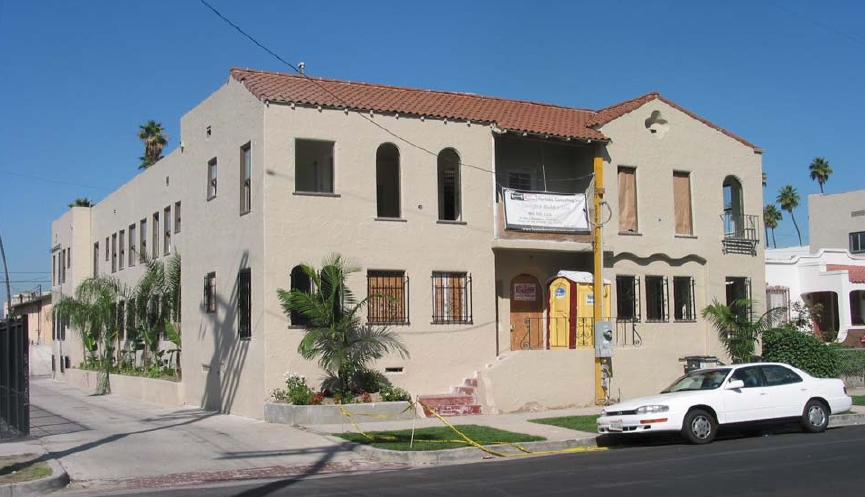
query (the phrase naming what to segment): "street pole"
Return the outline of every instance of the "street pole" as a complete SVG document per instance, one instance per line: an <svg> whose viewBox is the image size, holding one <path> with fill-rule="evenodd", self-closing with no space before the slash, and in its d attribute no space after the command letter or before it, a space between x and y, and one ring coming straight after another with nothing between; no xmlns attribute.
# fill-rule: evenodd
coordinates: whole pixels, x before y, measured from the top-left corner
<svg viewBox="0 0 865 497"><path fill-rule="evenodd" d="M594 323L592 328L593 338L595 337L594 327L603 320L603 299L604 301L602 227L601 203L605 193L603 177L603 159L600 146L596 146L596 152L593 163L594 181L593 207L594 211L593 234L593 261L594 265L593 286L594 301L593 306ZM594 363L595 385L595 397L596 403L603 403L606 396L603 386L602 359L596 355Z"/></svg>
<svg viewBox="0 0 865 497"><path fill-rule="evenodd" d="M0 258L2 258L3 265L5 277L5 283L7 294L7 313L11 315L12 311L11 292L10 281L7 264L6 260L5 251L2 239L2 233L0 233ZM7 319L11 316L5 316Z"/></svg>

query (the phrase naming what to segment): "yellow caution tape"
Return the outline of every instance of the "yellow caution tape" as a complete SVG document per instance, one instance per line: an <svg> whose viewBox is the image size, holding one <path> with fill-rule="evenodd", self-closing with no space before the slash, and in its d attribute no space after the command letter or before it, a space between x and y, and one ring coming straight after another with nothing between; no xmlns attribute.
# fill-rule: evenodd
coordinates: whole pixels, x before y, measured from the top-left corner
<svg viewBox="0 0 865 497"><path fill-rule="evenodd" d="M507 445L517 449L518 453L505 453L494 450L473 440L439 414L419 401L411 403L400 414L419 405L426 410L430 412L458 435L462 439L442 440L419 440L419 442L430 443L459 443L478 448L482 451L498 457L511 457L529 455L544 455L562 453L574 453L607 450L603 447L590 447L584 446L544 451L532 451L517 443L511 442L490 442L486 445ZM383 420L390 416L379 414L354 413L344 409L342 405L338 405L341 414L345 415L358 434L371 441L398 441L397 436L371 435L362 430L354 420L355 416L375 417Z"/></svg>

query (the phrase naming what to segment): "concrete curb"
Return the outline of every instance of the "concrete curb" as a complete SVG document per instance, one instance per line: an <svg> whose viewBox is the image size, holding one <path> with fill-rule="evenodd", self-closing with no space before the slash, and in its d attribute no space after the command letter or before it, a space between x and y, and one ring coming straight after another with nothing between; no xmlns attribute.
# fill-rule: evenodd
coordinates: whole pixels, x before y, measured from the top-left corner
<svg viewBox="0 0 865 497"><path fill-rule="evenodd" d="M54 459L48 459L44 462L47 462L52 471L52 475L41 479L25 482L0 485L0 497L25 497L38 496L47 492L64 488L69 484L69 477L67 473L60 463Z"/></svg>
<svg viewBox="0 0 865 497"><path fill-rule="evenodd" d="M843 413L830 416L828 427L831 428L847 426L861 425L865 424L865 414L848 412L849 413Z"/></svg>
<svg viewBox="0 0 865 497"><path fill-rule="evenodd" d="M367 445L350 442L338 437L320 434L330 441L365 458L379 462L398 463L415 466L449 464L476 462L497 457L474 447L470 447L430 451L398 451L374 448ZM519 445L532 452L543 452L563 450L579 447L596 447L596 437L591 438L557 441L544 441L519 443ZM497 452L516 455L531 456L510 445L491 445L486 447Z"/></svg>

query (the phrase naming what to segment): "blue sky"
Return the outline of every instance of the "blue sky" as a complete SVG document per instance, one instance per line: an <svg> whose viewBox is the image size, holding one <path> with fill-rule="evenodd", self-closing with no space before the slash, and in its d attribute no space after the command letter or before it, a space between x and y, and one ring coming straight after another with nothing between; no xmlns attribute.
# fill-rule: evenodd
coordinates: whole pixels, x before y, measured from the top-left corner
<svg viewBox="0 0 865 497"><path fill-rule="evenodd" d="M315 2L208 0L215 7L291 63L304 61L309 75L414 87L461 91L595 109L655 91L764 148L763 166L769 178L765 201L772 201L781 185L797 187L803 204L795 213L807 244L807 195L820 191L808 175L807 165L817 156L827 157L835 171L825 188L830 193L865 188L861 162L865 155L865 1L656 1L608 0L604 2L558 1ZM290 70L226 25L197 0L101 1L0 0L0 231L5 242L13 293L50 284L50 222L62 214L71 200L85 196L97 201L134 176L143 147L136 137L137 127L149 118L161 122L171 137L168 148L176 147L181 116L225 82L231 66L280 71ZM776 232L779 246L798 244L792 224L786 218Z"/></svg>

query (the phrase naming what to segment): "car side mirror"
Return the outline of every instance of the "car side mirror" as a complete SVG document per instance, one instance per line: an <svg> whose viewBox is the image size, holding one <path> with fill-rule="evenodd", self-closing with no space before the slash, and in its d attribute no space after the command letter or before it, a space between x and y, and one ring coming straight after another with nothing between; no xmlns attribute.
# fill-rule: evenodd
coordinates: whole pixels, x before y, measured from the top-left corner
<svg viewBox="0 0 865 497"><path fill-rule="evenodd" d="M726 389L740 389L744 387L744 381L742 380L730 380L727 384Z"/></svg>

